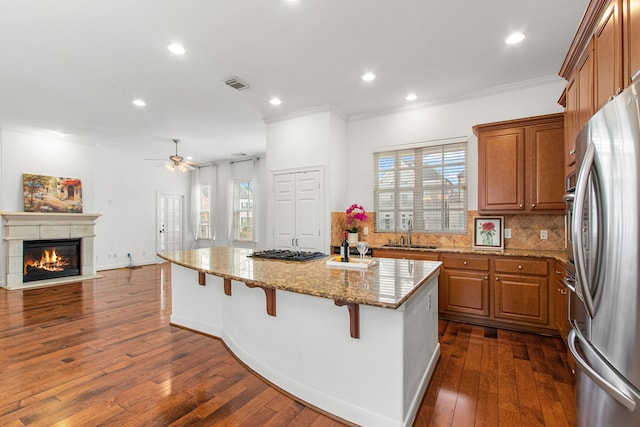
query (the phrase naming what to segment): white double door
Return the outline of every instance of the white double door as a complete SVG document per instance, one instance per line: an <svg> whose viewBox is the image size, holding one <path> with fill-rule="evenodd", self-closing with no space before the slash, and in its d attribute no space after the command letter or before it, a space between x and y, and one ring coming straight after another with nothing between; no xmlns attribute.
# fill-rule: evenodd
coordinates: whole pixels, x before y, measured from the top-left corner
<svg viewBox="0 0 640 427"><path fill-rule="evenodd" d="M301 250L310 251L324 251L322 233L323 197L321 175L320 170L310 170L289 173L275 174L273 180L273 192L274 196L273 209L273 219L274 247L280 249L291 249L296 247Z"/></svg>

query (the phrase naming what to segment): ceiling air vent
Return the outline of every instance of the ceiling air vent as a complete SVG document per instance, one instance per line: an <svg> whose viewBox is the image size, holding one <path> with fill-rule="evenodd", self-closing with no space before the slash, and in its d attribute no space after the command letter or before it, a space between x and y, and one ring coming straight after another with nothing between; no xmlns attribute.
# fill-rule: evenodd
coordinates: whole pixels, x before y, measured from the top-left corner
<svg viewBox="0 0 640 427"><path fill-rule="evenodd" d="M231 77L225 80L225 84L239 91L245 90L249 88L250 86L236 77Z"/></svg>

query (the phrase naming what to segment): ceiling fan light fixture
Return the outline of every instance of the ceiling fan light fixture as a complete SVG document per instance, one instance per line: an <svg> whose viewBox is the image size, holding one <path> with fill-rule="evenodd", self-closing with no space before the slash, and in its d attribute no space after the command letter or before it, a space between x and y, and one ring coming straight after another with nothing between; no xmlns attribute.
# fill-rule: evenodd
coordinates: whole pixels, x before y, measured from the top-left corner
<svg viewBox="0 0 640 427"><path fill-rule="evenodd" d="M172 163L167 163L165 166L165 167L168 171L173 172L175 169L175 165Z"/></svg>
<svg viewBox="0 0 640 427"><path fill-rule="evenodd" d="M183 172L183 173L188 171L188 165L185 163L180 163L178 167L181 172Z"/></svg>

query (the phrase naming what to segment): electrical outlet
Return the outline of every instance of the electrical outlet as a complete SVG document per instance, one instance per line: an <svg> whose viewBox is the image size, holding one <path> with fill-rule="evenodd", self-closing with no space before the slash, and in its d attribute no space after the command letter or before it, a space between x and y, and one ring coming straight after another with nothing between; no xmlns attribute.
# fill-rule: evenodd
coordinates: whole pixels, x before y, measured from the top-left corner
<svg viewBox="0 0 640 427"><path fill-rule="evenodd" d="M546 240L548 237L548 231L546 230L540 230L540 239L542 240Z"/></svg>
<svg viewBox="0 0 640 427"><path fill-rule="evenodd" d="M367 227L363 227L363 234L364 236L368 236L369 234L369 228Z"/></svg>
<svg viewBox="0 0 640 427"><path fill-rule="evenodd" d="M504 236L506 239L510 239L511 237L511 229L509 228L505 228L504 231Z"/></svg>

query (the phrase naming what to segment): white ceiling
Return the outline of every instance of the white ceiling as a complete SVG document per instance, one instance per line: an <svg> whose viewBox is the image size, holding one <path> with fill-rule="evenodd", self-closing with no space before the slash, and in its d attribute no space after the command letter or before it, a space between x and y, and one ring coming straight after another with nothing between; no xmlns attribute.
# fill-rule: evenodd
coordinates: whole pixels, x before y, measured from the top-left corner
<svg viewBox="0 0 640 427"><path fill-rule="evenodd" d="M202 162L231 157L232 153L254 154L265 151L265 120L328 105L351 117L404 107L406 93L415 92L419 99L413 103L433 102L502 85L556 75L587 5L588 0L296 0L0 0L0 129L45 134L51 129L65 133L68 140L111 146L141 158L166 158L174 149L171 138L181 139L180 152ZM237 76L252 86L240 93L222 83L229 76ZM503 41L513 31L522 31L528 36L520 45L508 46ZM177 57L167 50L168 43L181 42L188 52ZM376 80L367 84L359 78L366 71L376 72ZM146 108L135 107L130 102L138 96L147 102ZM268 102L275 95L283 100L276 108Z"/></svg>

